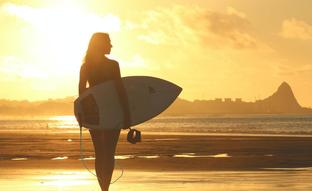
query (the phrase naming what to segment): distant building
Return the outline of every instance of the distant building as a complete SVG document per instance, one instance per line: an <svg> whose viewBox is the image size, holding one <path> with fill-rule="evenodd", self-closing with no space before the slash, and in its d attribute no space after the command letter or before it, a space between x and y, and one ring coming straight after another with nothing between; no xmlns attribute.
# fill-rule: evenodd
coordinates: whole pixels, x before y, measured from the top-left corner
<svg viewBox="0 0 312 191"><path fill-rule="evenodd" d="M230 98L225 98L224 101L226 103L232 102L232 99Z"/></svg>
<svg viewBox="0 0 312 191"><path fill-rule="evenodd" d="M242 102L242 98L237 98L236 97L235 102Z"/></svg>
<svg viewBox="0 0 312 191"><path fill-rule="evenodd" d="M218 102L222 102L222 99L220 98L215 98L215 100L213 101Z"/></svg>

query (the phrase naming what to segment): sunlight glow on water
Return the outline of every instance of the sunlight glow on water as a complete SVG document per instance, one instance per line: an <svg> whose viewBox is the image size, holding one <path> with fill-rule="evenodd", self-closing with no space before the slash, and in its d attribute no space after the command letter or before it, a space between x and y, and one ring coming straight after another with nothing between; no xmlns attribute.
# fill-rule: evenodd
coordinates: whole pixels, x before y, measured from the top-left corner
<svg viewBox="0 0 312 191"><path fill-rule="evenodd" d="M75 116L71 115L66 115L64 116L55 116L49 117L49 120L66 121L76 121L76 120Z"/></svg>
<svg viewBox="0 0 312 191"><path fill-rule="evenodd" d="M13 158L10 160L17 161L28 160L28 158Z"/></svg>
<svg viewBox="0 0 312 191"><path fill-rule="evenodd" d="M50 159L53 160L65 160L69 158L66 156L62 157L57 157Z"/></svg>
<svg viewBox="0 0 312 191"><path fill-rule="evenodd" d="M59 128L63 129L74 128L78 128L78 124L76 120L75 116L74 116L68 115L70 116L54 116L49 118L49 120L52 122L48 123L49 128Z"/></svg>
<svg viewBox="0 0 312 191"><path fill-rule="evenodd" d="M195 155L195 153L182 153L180 154L176 154L172 157L181 158L203 158L207 157L216 158L228 158L232 156L230 156L226 153L224 153L213 155Z"/></svg>

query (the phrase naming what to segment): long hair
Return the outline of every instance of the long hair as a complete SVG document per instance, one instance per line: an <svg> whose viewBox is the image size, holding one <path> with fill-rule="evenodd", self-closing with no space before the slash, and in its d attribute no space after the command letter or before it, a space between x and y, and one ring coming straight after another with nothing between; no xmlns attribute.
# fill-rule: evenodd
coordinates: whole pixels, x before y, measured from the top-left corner
<svg viewBox="0 0 312 191"><path fill-rule="evenodd" d="M105 54L98 50L102 50L104 46L105 47L108 46L110 42L109 34L108 33L98 32L93 34L89 42L85 57L84 56L83 63L84 64L93 64L94 62L94 57L101 55L103 55Z"/></svg>

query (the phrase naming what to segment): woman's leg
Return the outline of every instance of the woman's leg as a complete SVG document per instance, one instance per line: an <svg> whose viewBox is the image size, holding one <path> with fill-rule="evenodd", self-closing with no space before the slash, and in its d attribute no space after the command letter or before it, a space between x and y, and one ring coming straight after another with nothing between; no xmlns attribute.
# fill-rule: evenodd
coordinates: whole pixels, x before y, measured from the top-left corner
<svg viewBox="0 0 312 191"><path fill-rule="evenodd" d="M108 191L109 186L111 181L112 174L114 169L114 157L117 143L119 138L120 132L120 130L90 130L89 133L90 131L94 147L96 160L95 158L95 166L96 172L100 186L102 190L103 191Z"/></svg>

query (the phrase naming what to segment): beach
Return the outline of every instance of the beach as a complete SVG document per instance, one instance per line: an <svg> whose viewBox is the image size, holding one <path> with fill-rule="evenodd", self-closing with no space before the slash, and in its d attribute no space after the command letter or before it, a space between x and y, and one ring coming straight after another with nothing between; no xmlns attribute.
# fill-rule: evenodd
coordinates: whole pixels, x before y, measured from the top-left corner
<svg viewBox="0 0 312 191"><path fill-rule="evenodd" d="M0 4L0 151L0 191L100 191L99 181L104 188L110 182L102 177L109 178L113 168L110 191L312 191L312 0L167 0L94 0L90 1L76 0L2 0ZM142 141L132 145L126 140L129 128L139 130L142 134L129 134L129 139L134 141L142 135ZM89 129L109 132L92 134L98 155L96 159ZM121 132L116 148L116 131ZM96 177L96 169L101 178Z"/></svg>
<svg viewBox="0 0 312 191"><path fill-rule="evenodd" d="M312 184L312 137L306 136L247 135L227 135L211 134L207 135L175 133L143 133L142 142L135 145L126 142L126 133L121 134L116 153L116 167L113 179L117 178L121 173L123 168L124 173L120 180L111 186L111 190L195 190L238 190L312 190ZM49 131L0 131L0 160L0 190L18 190L22 191L35 190L98 190L96 178L85 169L80 160L80 146L79 131L53 130ZM93 170L94 160L93 148L88 132L84 130L83 137L83 156L88 167Z"/></svg>

